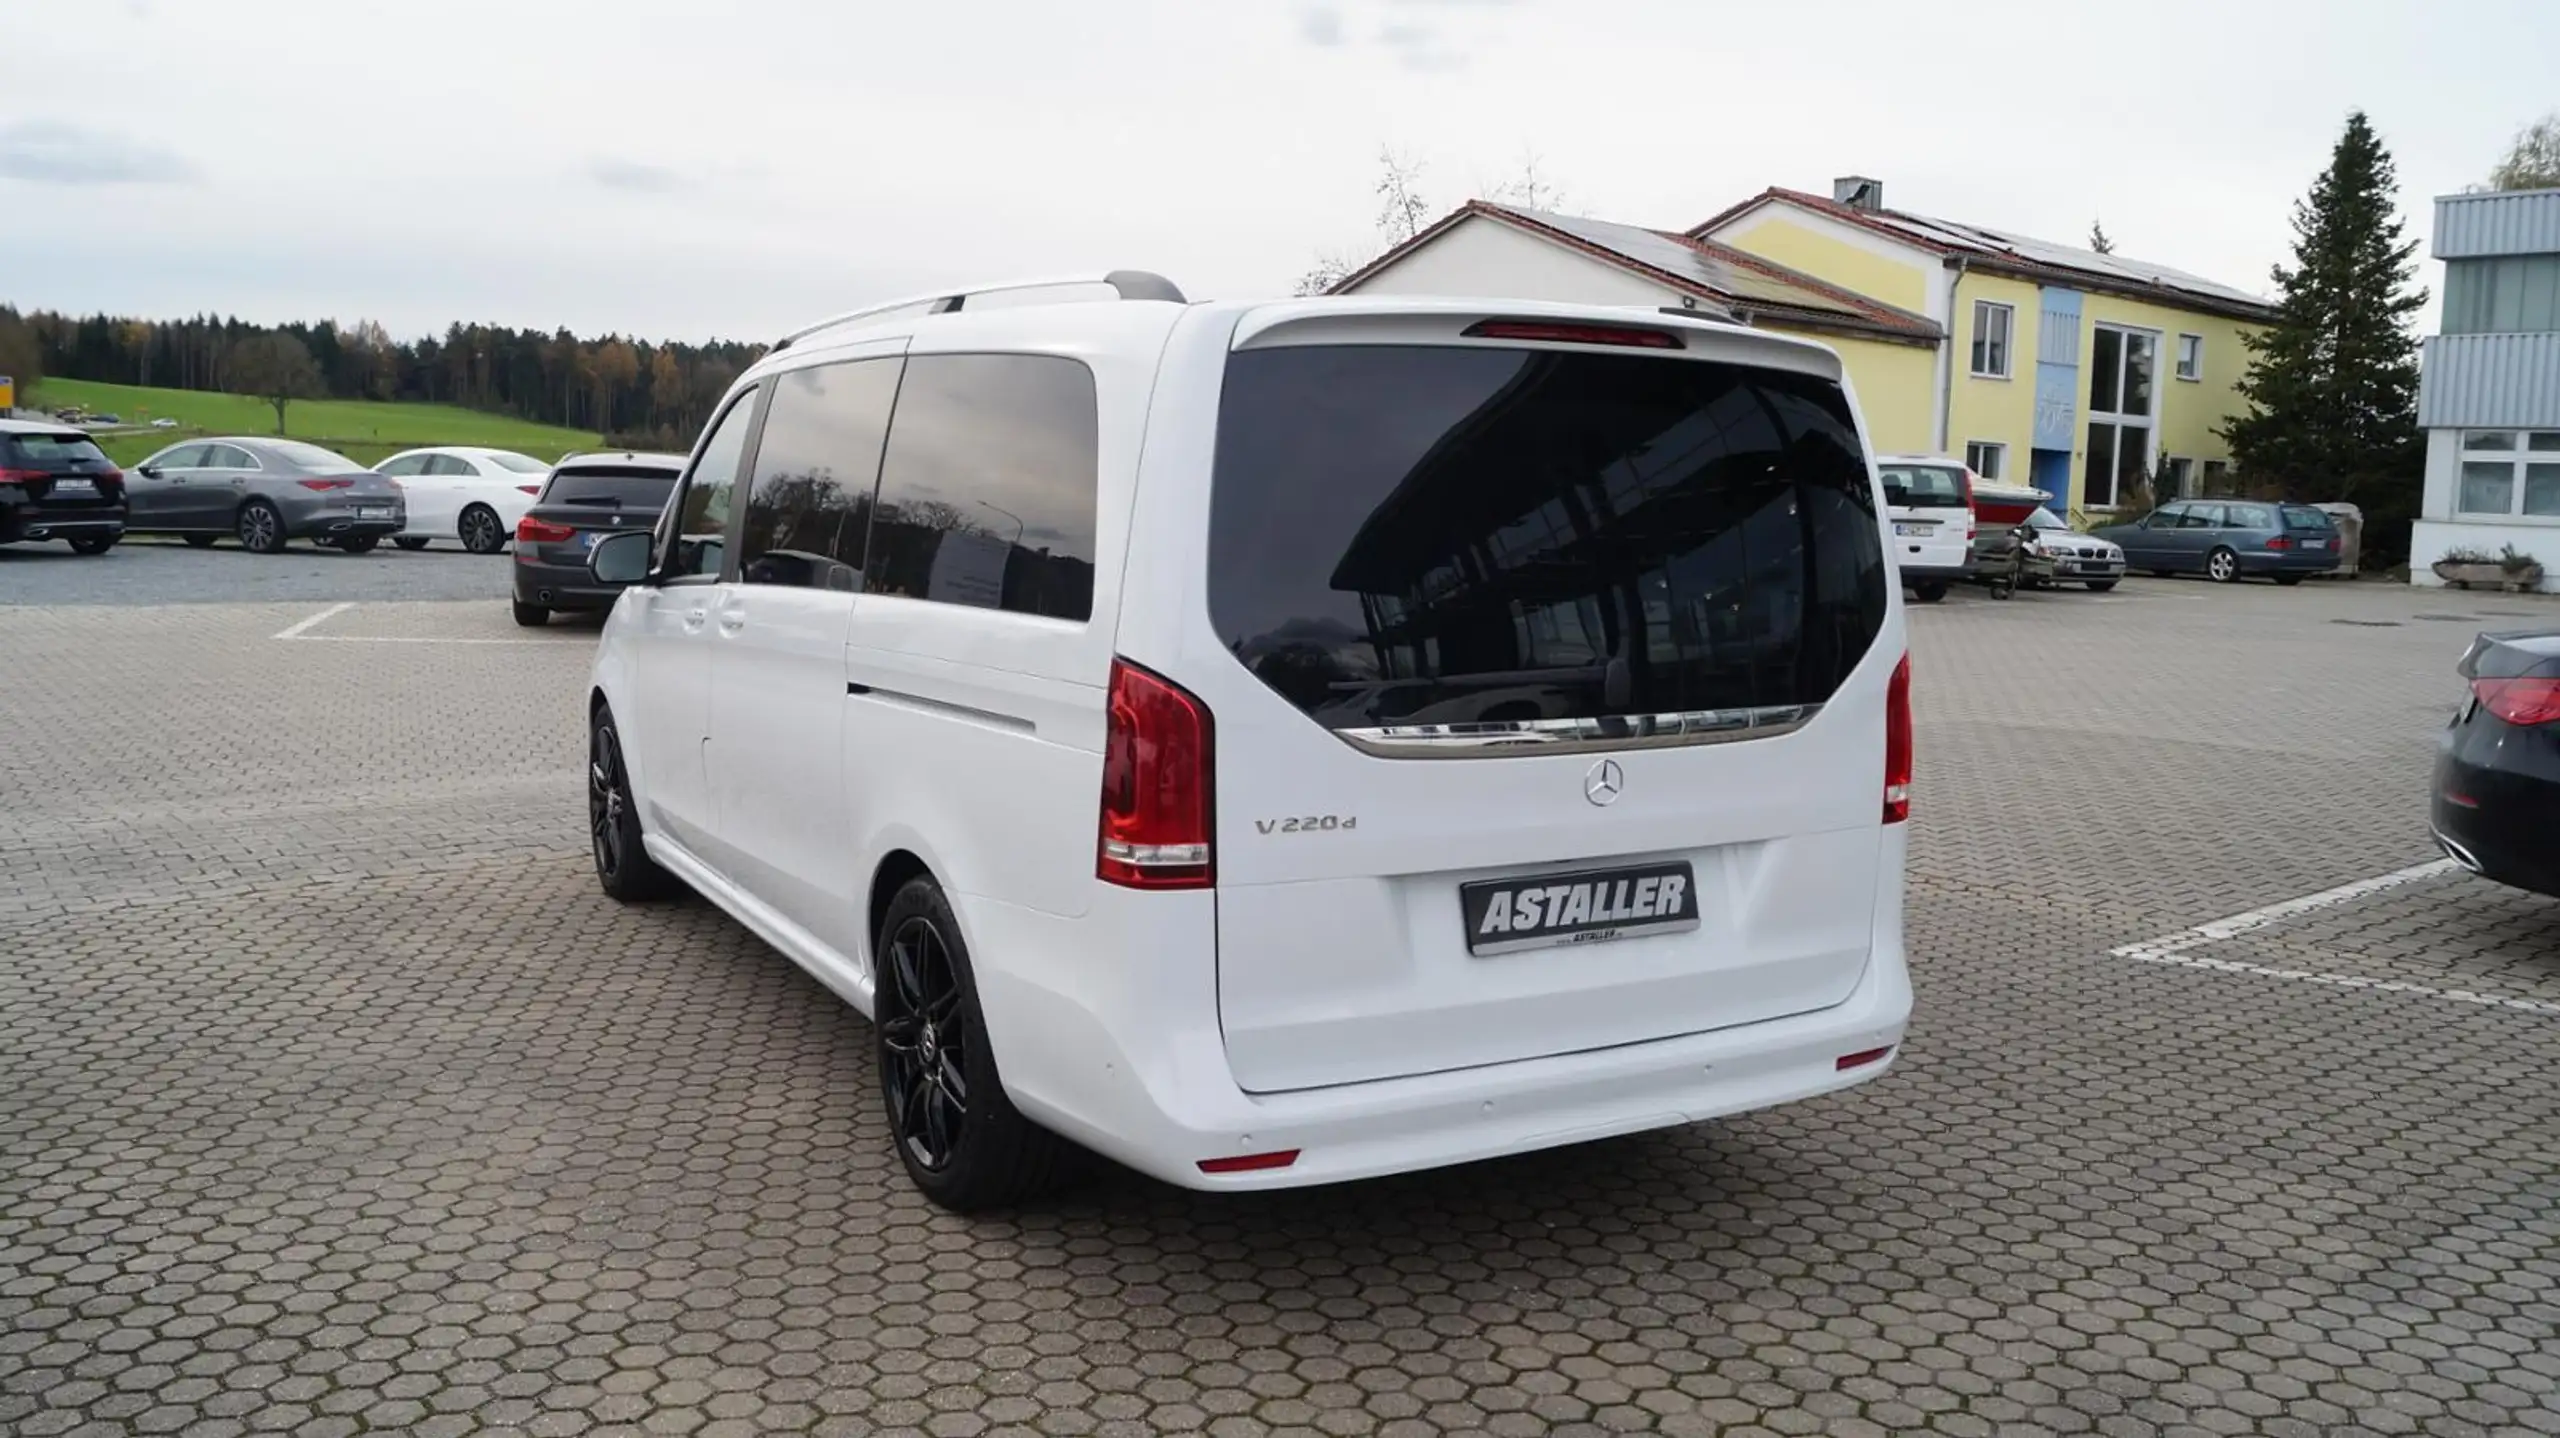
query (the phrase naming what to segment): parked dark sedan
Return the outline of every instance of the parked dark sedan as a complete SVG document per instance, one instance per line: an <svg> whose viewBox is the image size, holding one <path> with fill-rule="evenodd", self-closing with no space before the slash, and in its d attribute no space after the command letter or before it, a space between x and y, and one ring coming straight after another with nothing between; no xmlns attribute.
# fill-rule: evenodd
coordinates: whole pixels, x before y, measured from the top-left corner
<svg viewBox="0 0 2560 1438"><path fill-rule="evenodd" d="M80 555L102 555L115 545L126 527L127 511L124 476L83 431L66 425L0 419L0 543L64 540Z"/></svg>
<svg viewBox="0 0 2560 1438"><path fill-rule="evenodd" d="M2468 870L2504 884L2560 898L2560 630L2479 635L2458 666L2472 693L2440 739L2431 814L2434 837L2446 853Z"/></svg>
<svg viewBox="0 0 2560 1438"><path fill-rule="evenodd" d="M2156 574L2201 573L2218 582L2230 583L2247 576L2266 576L2281 585L2296 585L2307 577L2336 569L2340 558L2338 531L2329 514L2307 505L2257 501L2189 499L2166 503L2139 521L2096 529L2091 533L2122 548L2127 568Z"/></svg>
<svg viewBox="0 0 2560 1438"><path fill-rule="evenodd" d="M600 582L590 574L586 556L597 540L616 531L653 528L686 461L682 455L627 452L570 456L555 466L534 504L516 524L512 613L517 623L530 627L545 625L553 612L609 610L624 586Z"/></svg>
<svg viewBox="0 0 2560 1438"><path fill-rule="evenodd" d="M164 450L137 466L127 486L130 500L129 532L178 534L198 548L229 535L257 554L281 552L292 538L306 538L350 553L363 554L405 525L405 501L397 482L326 448L288 439L243 437L184 442Z"/></svg>

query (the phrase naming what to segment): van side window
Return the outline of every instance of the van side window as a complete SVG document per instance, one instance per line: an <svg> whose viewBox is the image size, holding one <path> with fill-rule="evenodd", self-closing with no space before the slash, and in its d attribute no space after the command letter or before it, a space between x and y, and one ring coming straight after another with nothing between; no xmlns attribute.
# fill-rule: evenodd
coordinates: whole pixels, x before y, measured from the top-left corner
<svg viewBox="0 0 2560 1438"><path fill-rule="evenodd" d="M1091 371L1079 361L1050 355L913 355L906 362L883 460L864 576L865 591L1079 621L1091 617L1098 488L1096 391Z"/></svg>
<svg viewBox="0 0 2560 1438"><path fill-rule="evenodd" d="M854 592L861 589L863 558L882 452L899 383L901 360L891 357L823 365L786 373L773 381L740 533L740 579L748 583Z"/></svg>
<svg viewBox="0 0 2560 1438"><path fill-rule="evenodd" d="M715 578L722 572L726 536L730 523L737 480L757 406L757 393L750 391L740 396L718 420L683 482L677 501L669 507L673 521L662 528L658 545L659 573L667 580Z"/></svg>

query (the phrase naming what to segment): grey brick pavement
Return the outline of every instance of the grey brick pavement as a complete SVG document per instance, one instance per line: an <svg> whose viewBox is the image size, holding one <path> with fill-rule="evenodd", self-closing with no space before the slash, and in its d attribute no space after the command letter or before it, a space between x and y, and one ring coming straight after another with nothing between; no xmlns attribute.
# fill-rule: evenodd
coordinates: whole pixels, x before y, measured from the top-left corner
<svg viewBox="0 0 2560 1438"><path fill-rule="evenodd" d="M2560 609L2358 586L2228 590L2135 580L2115 595L1956 601L1914 616L1922 768L1911 924L1921 1006L1902 1066L1852 1093L1730 1122L1335 1190L1211 1199L1112 1174L1038 1212L963 1222L916 1200L886 1151L860 1020L705 904L622 911L595 895L580 844L577 707L591 632L516 632L495 605L365 605L279 643L310 605L9 609L0 626L0 1432L59 1433L881 1432L2560 1433L2560 1017L2109 957L2110 949L2424 859L2423 770L2468 629ZM2323 968L2560 1001L2560 906L2447 876L2233 938L2210 953L2277 972Z"/></svg>
<svg viewBox="0 0 2560 1438"><path fill-rule="evenodd" d="M359 557L296 541L283 555L254 556L227 540L208 550L192 550L173 538L134 536L103 556L77 556L61 543L0 545L0 605L151 605L261 601L428 601L507 597L510 555L473 556L448 539L416 553L386 545Z"/></svg>

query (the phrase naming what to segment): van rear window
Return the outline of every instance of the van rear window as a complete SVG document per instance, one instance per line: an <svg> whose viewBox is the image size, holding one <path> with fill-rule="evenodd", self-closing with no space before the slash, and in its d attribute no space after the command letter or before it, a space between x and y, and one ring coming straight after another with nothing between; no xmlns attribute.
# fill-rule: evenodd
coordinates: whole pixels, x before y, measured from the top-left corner
<svg viewBox="0 0 2560 1438"><path fill-rule="evenodd" d="M88 436L36 431L0 436L0 452L13 451L19 464L29 468L52 470L69 469L80 463L103 464L107 462L105 455Z"/></svg>
<svg viewBox="0 0 2560 1438"><path fill-rule="evenodd" d="M1268 685L1329 727L1587 719L1814 703L1828 698L1874 642L1886 610L1888 577L1861 442L1838 385L1805 375L1693 360L1483 347L1311 346L1241 352L1230 358L1218 424L1208 561L1211 618L1233 654Z"/></svg>
<svg viewBox="0 0 2560 1438"><path fill-rule="evenodd" d="M1962 509L1968 506L1963 473L1951 466L1884 465L1878 469L1889 507L1911 509Z"/></svg>

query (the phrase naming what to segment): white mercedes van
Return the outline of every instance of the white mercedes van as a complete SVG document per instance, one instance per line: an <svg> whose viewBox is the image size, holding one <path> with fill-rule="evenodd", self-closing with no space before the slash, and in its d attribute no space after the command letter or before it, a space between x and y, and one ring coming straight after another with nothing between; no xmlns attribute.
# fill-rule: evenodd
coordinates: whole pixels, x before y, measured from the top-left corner
<svg viewBox="0 0 2560 1438"><path fill-rule="evenodd" d="M1193 304L1159 276L1124 273L927 297L841 317L790 336L742 376L706 429L656 532L603 537L590 567L624 590L601 637L591 691L591 835L603 889L631 901L690 885L874 1019L881 1095L906 1169L933 1200L963 1210L1026 1199L1081 1146L1185 1187L1238 1190L1350 1180L1695 1121L1824 1093L1885 1072L1910 1011L1901 919L1912 740L1903 615L1880 486L1840 362L1826 348L1692 315L1544 303L1352 298Z"/></svg>

